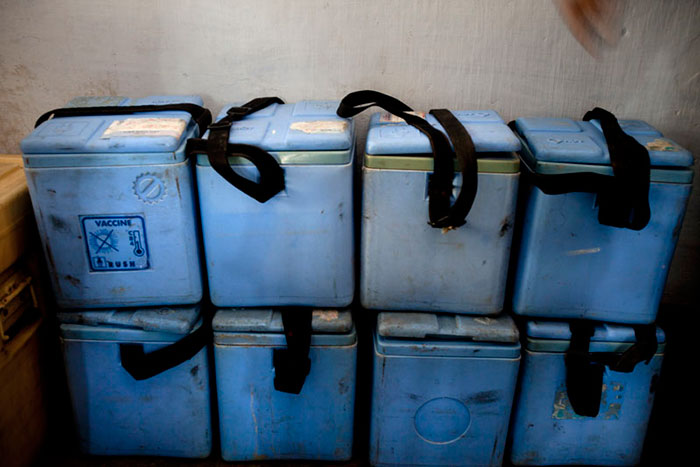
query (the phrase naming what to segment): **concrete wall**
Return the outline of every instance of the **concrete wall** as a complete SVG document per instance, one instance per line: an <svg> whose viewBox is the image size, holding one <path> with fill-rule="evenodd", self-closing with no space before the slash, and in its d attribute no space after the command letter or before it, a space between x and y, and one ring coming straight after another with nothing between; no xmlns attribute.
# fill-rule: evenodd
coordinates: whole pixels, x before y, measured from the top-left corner
<svg viewBox="0 0 700 467"><path fill-rule="evenodd" d="M453 108L494 108L507 119L525 115L579 116L597 104L623 117L644 119L693 152L700 153L700 4L694 0L634 0L626 3L621 40L615 48L604 49L598 61L587 54L571 36L550 0L221 0L101 1L0 0L0 152L18 152L18 141L31 130L34 119L45 110L59 106L75 95L112 94L138 97L158 93L199 93L216 113L224 103L262 95L277 95L289 101L307 98L338 98L352 90L371 88L391 93L418 109L446 106ZM665 298L674 303L700 302L700 205L697 187L680 238Z"/></svg>

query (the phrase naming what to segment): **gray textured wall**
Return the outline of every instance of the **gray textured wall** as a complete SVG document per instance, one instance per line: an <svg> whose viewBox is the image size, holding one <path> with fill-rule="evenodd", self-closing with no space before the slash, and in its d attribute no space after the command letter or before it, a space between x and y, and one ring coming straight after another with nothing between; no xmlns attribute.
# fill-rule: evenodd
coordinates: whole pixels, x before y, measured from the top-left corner
<svg viewBox="0 0 700 467"><path fill-rule="evenodd" d="M59 106L75 95L112 94L138 97L158 93L199 93L215 112L226 102L262 95L277 95L289 101L307 98L337 98L354 89L371 88L389 92L421 110L444 105L453 108L494 108L507 119L527 115L579 116L595 105L605 106L621 117L644 119L693 152L700 153L700 3L694 0L627 0L621 40L615 48L605 49L597 61L588 55L571 36L549 0L215 0L110 1L106 0L0 0L0 152L18 152L18 144L41 112ZM697 183L671 270L665 300L678 303L700 302L700 207Z"/></svg>

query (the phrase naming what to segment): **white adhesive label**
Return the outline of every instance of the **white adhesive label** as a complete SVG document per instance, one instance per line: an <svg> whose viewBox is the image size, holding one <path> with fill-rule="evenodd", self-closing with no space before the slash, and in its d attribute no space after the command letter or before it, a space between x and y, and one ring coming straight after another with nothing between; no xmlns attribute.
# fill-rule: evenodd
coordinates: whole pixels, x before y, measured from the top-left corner
<svg viewBox="0 0 700 467"><path fill-rule="evenodd" d="M311 134L328 133L341 133L347 130L348 125L348 121L334 120L328 121L303 121L295 122L290 125L290 129L293 130Z"/></svg>
<svg viewBox="0 0 700 467"><path fill-rule="evenodd" d="M380 116L379 123L405 123L404 119L388 112L383 112ZM406 114L417 116L425 119L426 115L426 112L407 111Z"/></svg>
<svg viewBox="0 0 700 467"><path fill-rule="evenodd" d="M101 139L107 139L117 137L157 137L170 136L179 139L184 131L186 126L186 121L179 118L129 118L124 120L114 121L109 126L103 133Z"/></svg>
<svg viewBox="0 0 700 467"><path fill-rule="evenodd" d="M646 144L646 149L654 151L669 151L674 152L679 151L679 148L672 142L668 140L662 138L658 138L653 141L651 141Z"/></svg>

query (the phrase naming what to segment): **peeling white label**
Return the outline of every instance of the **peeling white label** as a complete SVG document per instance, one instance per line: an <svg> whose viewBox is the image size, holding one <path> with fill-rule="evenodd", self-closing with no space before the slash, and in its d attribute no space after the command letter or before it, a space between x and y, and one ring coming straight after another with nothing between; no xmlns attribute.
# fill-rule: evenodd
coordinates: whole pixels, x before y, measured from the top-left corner
<svg viewBox="0 0 700 467"><path fill-rule="evenodd" d="M680 149L672 142L668 140L662 138L658 138L652 141L651 141L646 144L646 148L650 150L657 151L669 151L676 152Z"/></svg>
<svg viewBox="0 0 700 467"><path fill-rule="evenodd" d="M336 120L331 120L329 121L303 121L295 122L290 125L290 129L293 130L311 134L326 133L341 133L347 130L348 125L348 121Z"/></svg>
<svg viewBox="0 0 700 467"><path fill-rule="evenodd" d="M332 310L320 311L318 310L313 312L313 318L319 319L325 321L333 321L339 319L339 311Z"/></svg>
<svg viewBox="0 0 700 467"><path fill-rule="evenodd" d="M139 137L143 136L150 137L156 137L171 136L179 140L186 127L186 120L178 118L129 118L124 120L113 121L103 133L101 139L107 139L117 137Z"/></svg>
<svg viewBox="0 0 700 467"><path fill-rule="evenodd" d="M589 254L593 254L597 253L601 251L601 247L597 247L593 248L585 249L573 250L567 251L566 254L568 256L575 256Z"/></svg>
<svg viewBox="0 0 700 467"><path fill-rule="evenodd" d="M383 112L380 116L379 123L405 123L404 119L388 112ZM425 119L426 115L426 112L407 111L406 114L417 116Z"/></svg>

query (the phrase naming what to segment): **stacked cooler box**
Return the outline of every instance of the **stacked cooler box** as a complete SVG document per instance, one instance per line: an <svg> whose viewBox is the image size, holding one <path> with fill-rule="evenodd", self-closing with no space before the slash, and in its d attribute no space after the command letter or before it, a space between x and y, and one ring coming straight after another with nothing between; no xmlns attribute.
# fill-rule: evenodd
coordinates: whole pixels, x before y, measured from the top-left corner
<svg viewBox="0 0 700 467"><path fill-rule="evenodd" d="M287 105L275 98L257 99L251 104L224 107L215 124L231 128L223 135L228 145L223 169L209 146L197 156L197 176L207 272L212 303L219 309L213 321L217 392L222 456L224 460L301 459L336 461L349 459L352 455L357 339L349 307L354 297L354 242L353 195L354 129L352 121L335 116L336 101L305 101ZM220 175L229 168L269 190L270 177L275 178L265 200L256 198L233 176ZM267 152L250 162L244 154L261 150ZM270 162L266 169L258 167L262 157ZM204 145L214 138L211 132L205 135Z"/></svg>
<svg viewBox="0 0 700 467"><path fill-rule="evenodd" d="M512 442L511 461L518 465L584 464L629 465L639 463L663 356L664 334L654 323L690 191L692 179L692 155L642 121L618 121L598 108L584 121L549 118L519 118L513 124L522 140L522 159L528 174L524 188L521 242L515 270L513 311L526 318L526 346L511 432Z"/></svg>
<svg viewBox="0 0 700 467"><path fill-rule="evenodd" d="M184 152L187 139L199 135L206 123L195 119L205 113L198 96L155 96L137 100L115 97L74 99L65 109L47 114L21 145L28 184L57 305L63 310L58 317L70 392L82 451L93 454L145 454L206 458L211 450L210 392L206 340L210 338L198 304L203 294L199 249L193 165Z"/></svg>
<svg viewBox="0 0 700 467"><path fill-rule="evenodd" d="M520 149L519 141L495 111L457 111L452 113L471 136L478 159L478 190L465 224L452 230L429 226L429 194L434 162L429 138L400 118L384 113L371 116L363 172L360 296L363 307L380 311L374 336L374 364L370 436L370 463L379 465L500 465L503 459L510 409L515 389L520 355L518 331L511 317L502 314L518 187L519 163L514 151ZM455 175L453 203L462 185L462 174ZM424 117L434 128L443 129L431 114Z"/></svg>

